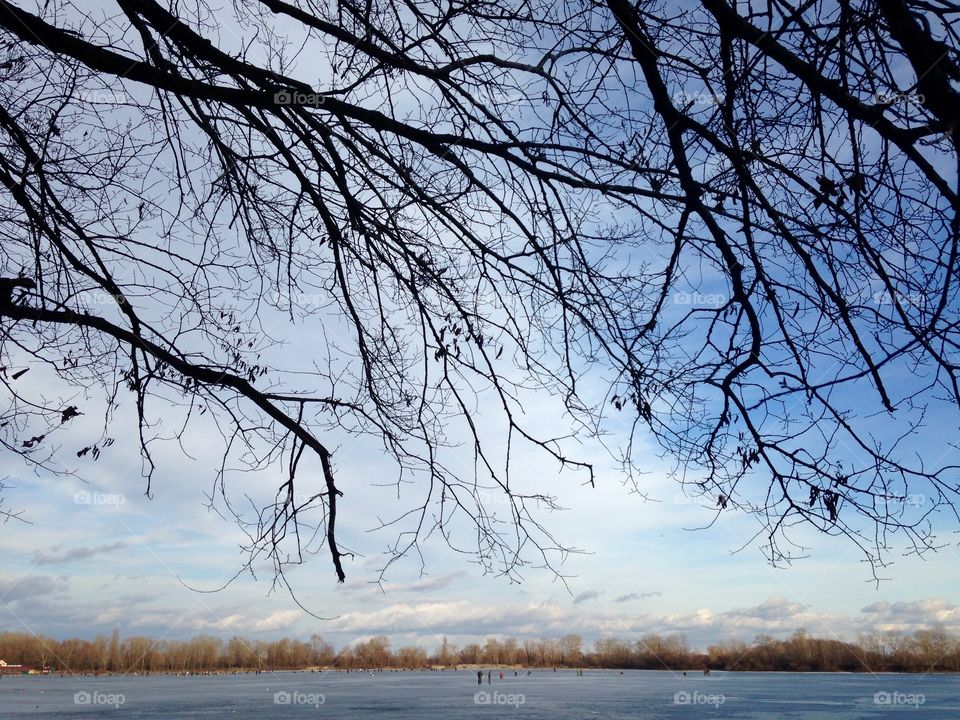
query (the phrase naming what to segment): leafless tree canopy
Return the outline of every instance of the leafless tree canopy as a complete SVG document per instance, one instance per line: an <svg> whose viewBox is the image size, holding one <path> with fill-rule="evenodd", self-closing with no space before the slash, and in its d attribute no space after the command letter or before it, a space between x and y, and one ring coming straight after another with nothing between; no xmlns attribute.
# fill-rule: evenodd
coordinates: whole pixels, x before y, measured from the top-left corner
<svg viewBox="0 0 960 720"><path fill-rule="evenodd" d="M224 462L283 471L275 502L251 517L231 504L223 471L211 493L249 529L251 557L270 556L278 569L323 545L342 581L349 546L336 533L337 512L363 513L349 493L359 480L337 474L329 435L334 429L377 436L418 495L397 515L394 558L414 550L426 533L437 532L496 572L512 574L565 550L540 522L553 497L518 490L509 473L510 454L526 443L592 483L594 469L522 411L531 389L560 398L583 437L602 436L635 482L640 439L656 438L686 489L721 512L747 511L762 520L759 540L774 563L805 553L790 541L792 527L808 525L850 538L877 567L897 532L918 552L936 546L933 529L956 521L957 467L942 434L931 444L928 423L955 428L959 400L957 334L958 5L942 0L810 0L804 3L587 1L388 2L248 0L223 7L200 0L108 0L93 10L85 2L0 2L0 206L3 441L7 450L48 465L57 430L84 409L26 391L28 357L48 363L67 389L95 384L136 401L148 491L153 470L150 407L175 401L186 407L187 425L210 412L225 436ZM293 373L270 349L275 318L295 324L317 354ZM475 547L458 545L448 528L465 519L475 527ZM506 518L486 506L491 488L509 500ZM108 421L101 442L76 452L97 455L112 442ZM469 473L448 462L453 450L472 459ZM300 464L315 464L324 481L316 486Z"/></svg>

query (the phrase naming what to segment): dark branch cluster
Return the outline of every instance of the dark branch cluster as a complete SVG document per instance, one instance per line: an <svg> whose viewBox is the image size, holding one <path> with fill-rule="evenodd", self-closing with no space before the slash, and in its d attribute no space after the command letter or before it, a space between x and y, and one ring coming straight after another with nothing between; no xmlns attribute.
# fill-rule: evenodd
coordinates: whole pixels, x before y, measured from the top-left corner
<svg viewBox="0 0 960 720"><path fill-rule="evenodd" d="M643 462L641 436L652 436L675 461L678 480L721 512L740 509L756 515L771 561L787 561L805 551L789 539L799 525L849 537L876 567L898 531L919 551L934 547L933 518L953 508L959 482L945 434L936 453L922 440L928 418L955 420L960 397L957 355L958 134L956 6L899 0L765 5L704 0L685 9L627 0L469 4L239 1L226 13L204 3L122 0L96 18L58 1L38 9L0 0L0 311L5 447L44 464L47 435L80 412L25 393L11 369L40 360L70 388L99 384L113 403L125 392L135 400L148 493L154 471L149 406L162 398L185 409L184 427L210 412L223 435L225 452L209 499L247 528L251 563L266 554L278 570L325 546L342 581L349 552L336 537L338 498L351 496L335 469L332 437L342 433L377 437L395 463L404 509L373 524L397 531L387 561L418 552L418 542L434 531L492 571L511 575L567 552L542 522L557 501L511 476L511 462L522 444L593 481L593 465L571 453L569 438L547 436L523 410L531 391L559 399L579 435L608 441L630 479ZM248 470L271 469L280 480L274 501L248 514L229 498L227 477L235 461ZM291 326L313 337L309 365L291 371L276 350Z"/></svg>

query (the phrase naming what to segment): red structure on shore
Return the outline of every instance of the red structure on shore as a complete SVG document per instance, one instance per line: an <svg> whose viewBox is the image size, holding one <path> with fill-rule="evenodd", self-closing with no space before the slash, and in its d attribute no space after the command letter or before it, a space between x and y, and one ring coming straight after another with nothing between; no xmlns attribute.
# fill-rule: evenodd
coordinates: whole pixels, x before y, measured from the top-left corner
<svg viewBox="0 0 960 720"><path fill-rule="evenodd" d="M11 665L0 659L0 675L19 675L28 671L29 670L22 665Z"/></svg>

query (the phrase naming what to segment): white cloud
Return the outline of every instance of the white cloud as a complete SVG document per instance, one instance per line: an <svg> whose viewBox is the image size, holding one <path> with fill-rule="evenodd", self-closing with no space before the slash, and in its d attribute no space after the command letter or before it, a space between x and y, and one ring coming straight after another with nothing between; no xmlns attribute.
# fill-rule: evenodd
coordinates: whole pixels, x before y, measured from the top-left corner
<svg viewBox="0 0 960 720"><path fill-rule="evenodd" d="M876 630L883 632L912 632L918 629L941 624L947 629L953 632L960 632L960 607L944 598L927 598L929 599L891 603L887 601L880 601L867 606L862 609L865 621Z"/></svg>
<svg viewBox="0 0 960 720"><path fill-rule="evenodd" d="M228 630L242 632L249 626L248 620L241 615L235 613L221 619L211 624L210 627L219 630Z"/></svg>
<svg viewBox="0 0 960 720"><path fill-rule="evenodd" d="M265 632L281 630L286 630L292 628L297 621L303 617L304 613L298 610L287 610L273 613L266 618L258 621L253 624L253 630L256 632Z"/></svg>

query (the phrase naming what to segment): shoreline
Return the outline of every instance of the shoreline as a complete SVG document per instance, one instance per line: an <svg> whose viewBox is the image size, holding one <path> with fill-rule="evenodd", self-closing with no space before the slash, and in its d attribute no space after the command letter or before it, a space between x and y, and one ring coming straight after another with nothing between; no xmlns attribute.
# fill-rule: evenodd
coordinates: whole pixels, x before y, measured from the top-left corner
<svg viewBox="0 0 960 720"><path fill-rule="evenodd" d="M363 669L358 668L314 667L279 669L243 669L196 671L182 671L164 670L144 672L121 672L113 671L91 672L72 672L28 673L0 675L0 683L5 677L20 678L60 678L71 677L102 678L167 676L174 677L219 677L249 675L290 674L364 674L390 673L465 672L471 675L477 672L523 671L518 677L527 677L527 670L531 675L575 672L581 669L585 676L591 673L624 673L649 672L678 674L685 673L688 678L710 677L714 674L776 674L819 675L902 675L906 676L919 675L960 676L960 671L947 670L933 671L877 671L866 669L859 671L838 670L834 671L804 670L738 670L710 669L710 675L704 675L702 669L635 668L601 667L561 667L553 668L495 665L471 665L422 667L418 668L388 667Z"/></svg>

